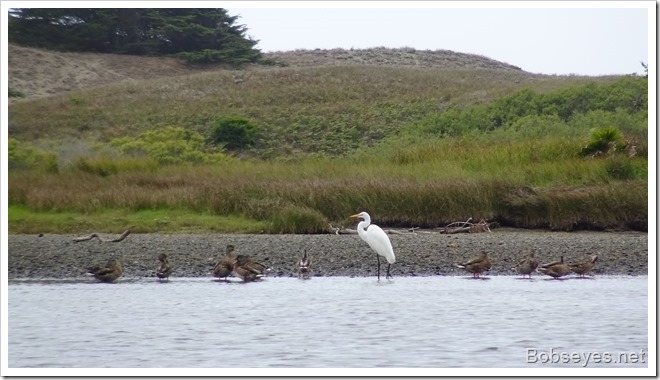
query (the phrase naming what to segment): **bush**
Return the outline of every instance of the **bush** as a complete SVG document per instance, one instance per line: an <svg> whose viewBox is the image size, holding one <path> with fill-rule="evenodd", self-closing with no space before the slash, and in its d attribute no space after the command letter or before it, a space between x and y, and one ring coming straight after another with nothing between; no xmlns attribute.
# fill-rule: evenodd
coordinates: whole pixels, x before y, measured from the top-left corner
<svg viewBox="0 0 660 380"><path fill-rule="evenodd" d="M244 149L251 146L255 143L257 130L256 126L249 121L249 119L242 117L224 117L216 120L212 127L209 138L210 143L216 146L223 146L225 150L234 151Z"/></svg>
<svg viewBox="0 0 660 380"><path fill-rule="evenodd" d="M8 138L8 167L10 170L15 169L34 169L43 170L50 173L57 173L59 169L56 154L50 152L46 152L26 144L20 142L12 138Z"/></svg>
<svg viewBox="0 0 660 380"><path fill-rule="evenodd" d="M584 155L604 154L616 151L622 148L621 142L623 138L623 136L617 128L613 127L607 127L593 130L590 142L583 148L581 153Z"/></svg>
<svg viewBox="0 0 660 380"><path fill-rule="evenodd" d="M144 157L153 159L162 164L200 163L211 162L216 162L227 158L221 153L209 153L204 150L204 138L199 133L178 127L166 127L145 132L136 137L123 137L112 140L111 144L119 149L124 153L138 157Z"/></svg>

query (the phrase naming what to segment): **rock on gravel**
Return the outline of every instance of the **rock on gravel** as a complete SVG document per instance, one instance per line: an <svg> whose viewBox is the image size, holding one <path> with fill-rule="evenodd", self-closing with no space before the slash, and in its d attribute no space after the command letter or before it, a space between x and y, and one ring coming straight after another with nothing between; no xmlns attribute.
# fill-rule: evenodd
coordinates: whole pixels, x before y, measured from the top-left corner
<svg viewBox="0 0 660 380"><path fill-rule="evenodd" d="M124 278L155 277L159 253L165 253L174 267L173 277L210 277L210 271L217 260L222 257L227 244L235 244L237 254L247 254L272 268L267 276L292 277L296 275L296 263L305 248L312 260L314 276L376 276L376 254L356 235L256 235L234 234L131 234L124 240L116 243L93 240L78 242L73 241L78 235L9 235L8 240L8 275L9 279L28 278L87 278L85 271L91 266L104 263L112 256L122 258L125 267ZM397 259L390 272L395 276L468 275L453 265L477 255L483 250L489 252L494 263L488 275L515 275L513 268L518 261L533 251L541 263L558 260L562 254L567 261L582 259L591 254L600 254L593 275L646 275L648 271L648 234L638 232L556 232L496 229L489 233L447 235L434 233L396 234L390 236ZM382 260L381 275L385 274L386 261Z"/></svg>

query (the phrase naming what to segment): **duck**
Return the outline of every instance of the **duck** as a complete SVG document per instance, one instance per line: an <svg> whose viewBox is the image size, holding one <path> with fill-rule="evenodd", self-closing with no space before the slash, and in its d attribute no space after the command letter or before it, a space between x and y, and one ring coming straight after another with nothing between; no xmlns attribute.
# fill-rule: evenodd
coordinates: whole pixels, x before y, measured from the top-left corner
<svg viewBox="0 0 660 380"><path fill-rule="evenodd" d="M165 253L161 253L158 257L159 262L160 260L160 265L157 269L156 271L156 275L159 279L159 281L164 279L168 281L173 269L172 265L169 262Z"/></svg>
<svg viewBox="0 0 660 380"><path fill-rule="evenodd" d="M473 274L473 278L479 278L481 273L490 269L492 265L492 261L487 252L482 251L481 255L461 264L456 264L455 263L456 267L464 269L468 272Z"/></svg>
<svg viewBox="0 0 660 380"><path fill-rule="evenodd" d="M102 282L109 283L113 282L118 278L122 276L124 269L122 263L119 259L112 258L103 266L97 266L90 268L88 273L92 274L96 279Z"/></svg>
<svg viewBox="0 0 660 380"><path fill-rule="evenodd" d="M307 255L306 250L304 250L303 257L299 260L298 265L298 278L304 279L308 279L311 278L312 274L313 274L311 264L311 260Z"/></svg>
<svg viewBox="0 0 660 380"><path fill-rule="evenodd" d="M591 256L584 261L573 263L569 263L568 265L571 271L575 273L580 277L585 277L585 274L593 269L598 258L597 254Z"/></svg>
<svg viewBox="0 0 660 380"><path fill-rule="evenodd" d="M537 270L554 278L557 279L571 273L571 269L569 267L564 261L564 256L560 256L560 261L556 261L551 263L541 265Z"/></svg>
<svg viewBox="0 0 660 380"><path fill-rule="evenodd" d="M530 253L530 255L518 262L515 268L518 273L521 274L524 279L527 274L531 279L532 272L535 271L539 264L538 260L535 257L535 253Z"/></svg>
<svg viewBox="0 0 660 380"><path fill-rule="evenodd" d="M267 268L266 266L260 263L253 260L247 255L237 255L233 270L234 274L245 282L255 281L262 278Z"/></svg>
<svg viewBox="0 0 660 380"><path fill-rule="evenodd" d="M236 259L232 253L235 249L234 245L230 244L226 246L225 252L225 256L221 260L217 262L212 271L214 277L227 279L226 278L233 272Z"/></svg>

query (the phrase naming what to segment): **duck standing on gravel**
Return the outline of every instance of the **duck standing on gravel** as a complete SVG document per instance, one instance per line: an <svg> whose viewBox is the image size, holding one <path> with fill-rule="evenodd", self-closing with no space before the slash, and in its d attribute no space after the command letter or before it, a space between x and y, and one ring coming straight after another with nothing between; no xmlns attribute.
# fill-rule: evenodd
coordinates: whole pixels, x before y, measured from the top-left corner
<svg viewBox="0 0 660 380"><path fill-rule="evenodd" d="M160 260L160 265L156 271L156 275L159 279L159 281L163 279L169 281L169 277L171 274L173 270L172 266L169 262L165 253L161 253L158 257L159 262Z"/></svg>
<svg viewBox="0 0 660 380"><path fill-rule="evenodd" d="M226 279L233 272L236 259L232 253L236 248L231 244L226 246L225 256L221 260L217 262L212 271L214 277Z"/></svg>
<svg viewBox="0 0 660 380"><path fill-rule="evenodd" d="M106 264L105 266L97 266L90 268L88 273L92 274L96 279L102 282L109 283L113 282L118 278L122 276L124 269L122 263L119 259L111 258Z"/></svg>
<svg viewBox="0 0 660 380"><path fill-rule="evenodd" d="M245 282L255 281L262 278L267 268L266 266L260 263L253 260L247 255L238 255L235 262L233 272L240 278Z"/></svg>
<svg viewBox="0 0 660 380"><path fill-rule="evenodd" d="M551 263L541 265L538 269L540 272L550 276L556 279L562 277L571 273L571 269L569 267L564 261L564 256L561 256L560 261L556 261Z"/></svg>
<svg viewBox="0 0 660 380"><path fill-rule="evenodd" d="M482 251L481 255L461 264L455 264L456 267L464 269L473 275L473 278L480 278L480 274L491 269L492 261L487 252Z"/></svg>
<svg viewBox="0 0 660 380"><path fill-rule="evenodd" d="M598 260L598 255L592 255L587 259L581 262L573 263L568 264L569 268L581 278L585 277L586 273L594 269L596 261Z"/></svg>
<svg viewBox="0 0 660 380"><path fill-rule="evenodd" d="M520 275L521 273L524 279L527 274L531 280L531 274L535 271L539 264L538 260L535 257L535 253L530 253L530 255L522 260L517 264L515 268Z"/></svg>
<svg viewBox="0 0 660 380"><path fill-rule="evenodd" d="M312 274L311 260L307 255L306 250L304 250L304 252L303 257L299 260L298 265L298 278L303 279L307 279L311 278Z"/></svg>

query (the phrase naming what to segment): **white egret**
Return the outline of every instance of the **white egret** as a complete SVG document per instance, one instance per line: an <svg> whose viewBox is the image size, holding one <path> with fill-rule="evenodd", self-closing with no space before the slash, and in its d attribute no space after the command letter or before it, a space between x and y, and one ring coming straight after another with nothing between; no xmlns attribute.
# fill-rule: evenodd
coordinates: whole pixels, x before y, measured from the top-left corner
<svg viewBox="0 0 660 380"><path fill-rule="evenodd" d="M371 224L371 220L369 215L366 211L361 213L349 216L352 218L364 219L358 223L357 230L361 239L368 243L371 248L377 253L378 273L378 279L380 279L380 256L383 256L388 262L386 278L391 278L390 271L390 267L395 261L395 255L390 241L387 235L379 226Z"/></svg>

